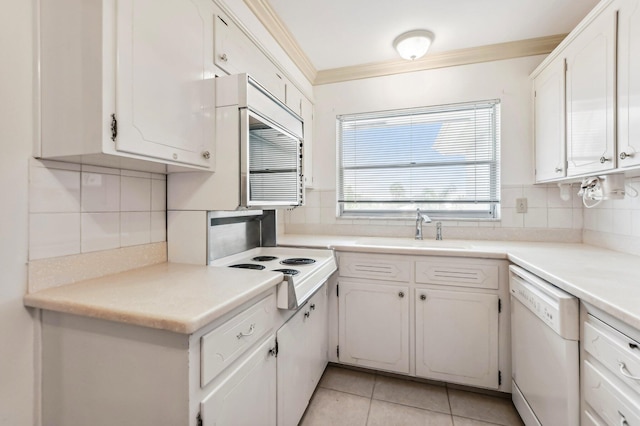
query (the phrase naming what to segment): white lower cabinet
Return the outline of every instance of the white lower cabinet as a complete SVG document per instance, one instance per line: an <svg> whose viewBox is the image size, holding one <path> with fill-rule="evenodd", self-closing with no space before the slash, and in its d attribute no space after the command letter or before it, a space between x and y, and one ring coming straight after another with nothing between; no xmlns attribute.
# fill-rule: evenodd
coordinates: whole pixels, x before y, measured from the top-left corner
<svg viewBox="0 0 640 426"><path fill-rule="evenodd" d="M634 329L619 321L583 304L581 312L582 321L581 330L581 411L581 425L608 425L613 426L622 425L627 426L640 425L640 330Z"/></svg>
<svg viewBox="0 0 640 426"><path fill-rule="evenodd" d="M328 337L327 322L327 294L325 285L284 325L277 332L278 349L277 366L277 378L278 426L297 425L301 418L320 379L327 364L328 357L327 348Z"/></svg>
<svg viewBox="0 0 640 426"><path fill-rule="evenodd" d="M339 360L344 363L382 370L409 374L409 286L371 282L359 282L340 279L339 284Z"/></svg>
<svg viewBox="0 0 640 426"><path fill-rule="evenodd" d="M416 376L495 389L499 387L498 348L498 329L499 299L498 295L472 292L417 289L415 302L416 324Z"/></svg>
<svg viewBox="0 0 640 426"><path fill-rule="evenodd" d="M509 311L509 295L507 274L508 262L503 260L428 256L395 255L339 252L339 272L336 302L338 313L337 337L330 340L338 343L337 361L341 363L505 392L511 392L511 381L500 377L511 373L509 317L504 314Z"/></svg>
<svg viewBox="0 0 640 426"><path fill-rule="evenodd" d="M249 426L260 425L269 426L276 425L276 355L275 340L272 336L254 350L243 362L226 373L226 378L219 383L215 388L201 403L201 417L203 426L226 425Z"/></svg>

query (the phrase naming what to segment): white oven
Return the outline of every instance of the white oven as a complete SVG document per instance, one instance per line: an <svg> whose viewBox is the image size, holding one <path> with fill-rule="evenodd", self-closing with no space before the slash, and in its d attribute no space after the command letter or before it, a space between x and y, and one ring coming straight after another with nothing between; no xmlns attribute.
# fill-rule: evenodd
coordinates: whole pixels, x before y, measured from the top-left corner
<svg viewBox="0 0 640 426"><path fill-rule="evenodd" d="M513 401L515 406L526 425L559 426L579 426L579 308L578 299L519 267L510 265L511 316Z"/></svg>

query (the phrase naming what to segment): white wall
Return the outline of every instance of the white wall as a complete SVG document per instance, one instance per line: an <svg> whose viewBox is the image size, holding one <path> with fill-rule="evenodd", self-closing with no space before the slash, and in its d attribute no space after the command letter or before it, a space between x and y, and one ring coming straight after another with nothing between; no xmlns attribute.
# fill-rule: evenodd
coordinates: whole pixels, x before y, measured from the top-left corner
<svg viewBox="0 0 640 426"><path fill-rule="evenodd" d="M344 114L473 101L499 98L501 102L502 124L502 183L506 185L533 183L531 86L528 76L545 57L531 57L446 68L325 85L315 87L314 146L314 186L321 190L335 189L335 127L336 115Z"/></svg>
<svg viewBox="0 0 640 426"><path fill-rule="evenodd" d="M335 190L336 186L336 115L493 99L501 99L501 162L502 216L500 221L444 221L445 235L451 238L581 241L582 209L575 199L563 202L559 197L558 188L553 185L534 186L531 86L529 75L545 57L530 57L453 67L324 85L315 87L315 100L313 161L314 189L307 192L307 206L285 213L286 233L321 233L355 235L412 236L413 221L350 219L336 218ZM529 203L529 212L516 213L515 198L526 197ZM432 226L425 226L427 237L433 232Z"/></svg>
<svg viewBox="0 0 640 426"><path fill-rule="evenodd" d="M28 158L31 152L33 133L32 82L33 29L32 2L23 0L8 0L3 2L0 18L0 77L0 145L3 151L0 160L0 260L0 426L33 425L35 420L34 320L22 303L22 298L26 291L27 278L28 204Z"/></svg>

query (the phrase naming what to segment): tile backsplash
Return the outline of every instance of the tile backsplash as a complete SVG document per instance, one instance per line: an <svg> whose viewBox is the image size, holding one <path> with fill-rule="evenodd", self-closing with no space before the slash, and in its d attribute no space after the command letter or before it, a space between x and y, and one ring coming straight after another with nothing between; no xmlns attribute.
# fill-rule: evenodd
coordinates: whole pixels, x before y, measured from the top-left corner
<svg viewBox="0 0 640 426"><path fill-rule="evenodd" d="M166 175L52 161L40 161L31 159L29 174L29 259L33 260L71 255L166 241Z"/></svg>
<svg viewBox="0 0 640 426"><path fill-rule="evenodd" d="M577 184L572 187L569 200L561 200L559 187L553 183L546 185L511 185L502 187L501 219L494 221L475 220L455 221L442 221L445 238L468 239L492 239L571 242L580 242L582 238L583 218L583 211L580 199L577 195L578 188ZM355 219L336 218L336 198L335 191L307 190L305 207L285 211L285 233L373 236L412 236L415 228L415 220ZM528 203L528 213L516 213L516 198L526 198ZM425 238L430 238L436 231L428 224L423 226Z"/></svg>
<svg viewBox="0 0 640 426"><path fill-rule="evenodd" d="M584 208L584 228L583 241L588 244L601 246L615 250L640 255L640 177L625 179L627 196L619 200L606 200L592 208Z"/></svg>

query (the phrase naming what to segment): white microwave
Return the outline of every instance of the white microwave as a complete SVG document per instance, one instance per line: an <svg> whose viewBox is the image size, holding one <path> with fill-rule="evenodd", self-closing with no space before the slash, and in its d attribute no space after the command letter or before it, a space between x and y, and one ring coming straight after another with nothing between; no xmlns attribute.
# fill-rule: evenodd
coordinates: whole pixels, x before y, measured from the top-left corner
<svg viewBox="0 0 640 426"><path fill-rule="evenodd" d="M238 173L238 180L234 177L225 183L237 182L239 199L238 208L270 209L281 207L292 207L302 205L304 200L303 159L303 119L271 94L247 74L238 74L216 78L216 134L219 146L222 141L224 152L218 152L218 166L215 174L220 173L220 168L230 170L230 174Z"/></svg>

